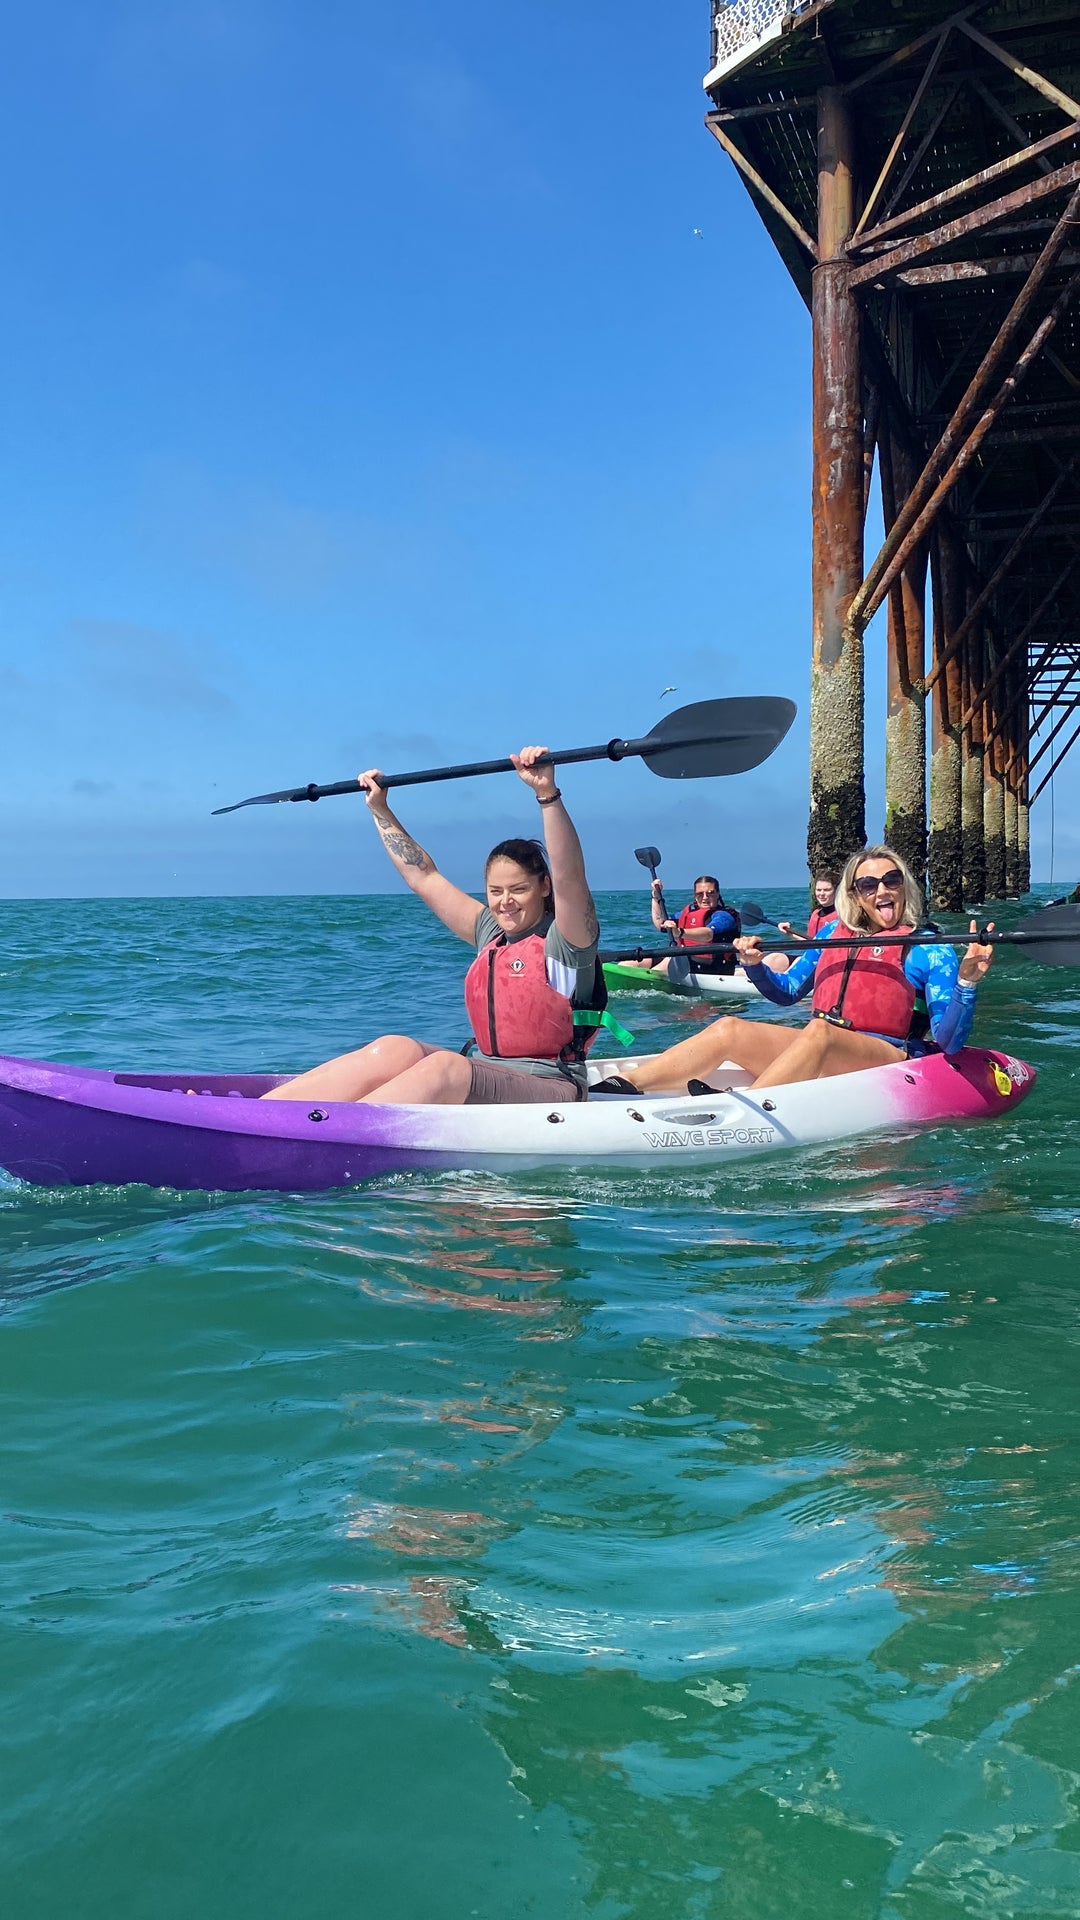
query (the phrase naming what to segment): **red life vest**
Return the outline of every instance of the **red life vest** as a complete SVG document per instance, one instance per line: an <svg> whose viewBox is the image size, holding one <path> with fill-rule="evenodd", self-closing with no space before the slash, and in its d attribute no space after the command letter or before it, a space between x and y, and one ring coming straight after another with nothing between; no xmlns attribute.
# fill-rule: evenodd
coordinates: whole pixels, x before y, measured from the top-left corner
<svg viewBox="0 0 1080 1920"><path fill-rule="evenodd" d="M687 906L680 912L677 922L681 945L688 946L700 944L709 944L713 938L713 933L708 924L713 914L720 909L716 907L702 909Z"/></svg>
<svg viewBox="0 0 1080 1920"><path fill-rule="evenodd" d="M534 933L509 943L501 934L481 949L465 977L465 1003L472 1030L481 1051L491 1058L525 1058L556 1061L581 1058L596 1033L577 1038L571 1001L551 986L547 978L544 934Z"/></svg>
<svg viewBox="0 0 1080 1920"><path fill-rule="evenodd" d="M838 911L835 906L828 908L822 908L815 905L810 914L807 927L807 936L812 939L820 933L823 927L838 919Z"/></svg>
<svg viewBox="0 0 1080 1920"><path fill-rule="evenodd" d="M902 945L829 950L829 942L849 936L849 930L840 922L828 935L815 971L812 1004L813 1015L862 1033L875 1034L894 1039L901 1046L906 1044L915 1007L916 991L904 972L904 949ZM905 933L915 930L905 924L890 931Z"/></svg>
<svg viewBox="0 0 1080 1920"><path fill-rule="evenodd" d="M729 912L734 919L736 936L741 930L741 921L738 915L721 903L704 909L688 906L681 911L677 921L679 945L690 948L711 943L717 938L709 923L716 912ZM694 970L704 973L733 974L737 965L737 956L733 952L703 955Z"/></svg>

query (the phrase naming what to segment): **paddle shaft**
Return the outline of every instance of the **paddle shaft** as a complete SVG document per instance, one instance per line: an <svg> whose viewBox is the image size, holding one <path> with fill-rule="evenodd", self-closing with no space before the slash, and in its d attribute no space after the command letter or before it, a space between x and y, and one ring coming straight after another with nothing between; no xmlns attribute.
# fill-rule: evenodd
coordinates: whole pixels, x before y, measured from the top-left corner
<svg viewBox="0 0 1080 1920"><path fill-rule="evenodd" d="M615 738L604 744L549 752L534 761L533 766L574 764L605 759L616 762L635 755L655 754L663 750L663 742L646 738L631 740ZM508 757L397 774L379 774L378 785L383 789L433 783L515 771L514 762ZM310 784L289 796L294 800L313 800L361 791L357 780L347 780L323 785ZM703 737L681 739L676 743L679 748L717 744L741 737L734 732L724 735L714 731Z"/></svg>
<svg viewBox="0 0 1080 1920"><path fill-rule="evenodd" d="M804 940L799 947L790 942L759 943L763 953L799 953L805 951L807 945L819 945L821 951L839 948L927 945L948 945L966 947L974 941L979 944L1033 946L1066 941L1080 944L1080 937L1074 928L1033 933L1018 930L983 931L975 935L950 935L931 932L908 934L854 935L817 942ZM603 962L616 963L621 959L664 959L670 957L667 949L625 946L618 949L603 950L598 957ZM729 953L734 950L734 941L680 947L691 960L696 956Z"/></svg>

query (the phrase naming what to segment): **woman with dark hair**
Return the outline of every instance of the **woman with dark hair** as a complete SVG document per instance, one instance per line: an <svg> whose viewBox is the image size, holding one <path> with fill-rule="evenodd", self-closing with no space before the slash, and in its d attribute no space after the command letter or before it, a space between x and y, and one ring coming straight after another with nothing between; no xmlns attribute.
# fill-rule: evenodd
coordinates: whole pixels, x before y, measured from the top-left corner
<svg viewBox="0 0 1080 1920"><path fill-rule="evenodd" d="M694 881L692 901L674 919L667 915L663 897L663 882L654 876L651 894L651 918L656 931L668 932L676 944L672 954L658 961L653 959L638 960L627 958L620 964L649 970L666 977L685 978L691 969L696 973L734 974L737 962L733 949L721 954L703 953L695 961L692 949L713 943L734 940L741 931L741 920L737 912L726 906L716 876L700 875Z"/></svg>
<svg viewBox="0 0 1080 1920"><path fill-rule="evenodd" d="M807 928L807 936L812 939L821 933L824 928L838 920L839 915L836 903L836 896L841 877L838 870L828 868L815 875L812 886L812 901Z"/></svg>
<svg viewBox="0 0 1080 1920"><path fill-rule="evenodd" d="M295 1078L262 1097L269 1099L365 1102L384 1104L486 1104L578 1101L586 1096L585 1054L601 1023L606 994L597 958L598 924L577 833L562 801L551 764L537 765L547 748L529 745L511 759L521 779L533 792L540 807L545 842L516 838L498 843L485 865L486 906L450 882L392 813L375 768L358 777L374 822L393 865L408 885L453 933L478 950L465 981L466 1006L478 1051L470 1056L401 1035L387 1035Z"/></svg>
<svg viewBox="0 0 1080 1920"><path fill-rule="evenodd" d="M667 931L675 936L680 947L691 951L691 961L695 972L729 974L735 971L737 960L734 951L720 954L705 953L694 964L692 953L694 947L736 938L742 932L739 914L727 906L722 896L718 879L711 875L700 875L694 881L692 902L682 909L677 919L665 918L661 907L662 883L656 878L652 885L652 921L658 931ZM666 971L671 963L664 959L656 970Z"/></svg>
<svg viewBox="0 0 1080 1920"><path fill-rule="evenodd" d="M839 913L836 903L836 895L841 876L838 869L823 869L814 876L810 891L810 909L806 933L808 939L813 940L838 921ZM794 931L789 921L777 922L781 931L791 935Z"/></svg>

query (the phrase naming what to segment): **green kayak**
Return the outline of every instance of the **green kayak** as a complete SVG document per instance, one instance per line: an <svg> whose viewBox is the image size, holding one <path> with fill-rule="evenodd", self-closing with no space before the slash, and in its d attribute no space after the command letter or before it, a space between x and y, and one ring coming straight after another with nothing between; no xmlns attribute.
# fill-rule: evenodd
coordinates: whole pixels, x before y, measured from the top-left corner
<svg viewBox="0 0 1080 1920"><path fill-rule="evenodd" d="M689 973L682 981L672 981L657 970L614 962L604 962L602 971L610 991L657 991L689 997L732 998L745 999L756 992L751 983L741 971L731 975Z"/></svg>

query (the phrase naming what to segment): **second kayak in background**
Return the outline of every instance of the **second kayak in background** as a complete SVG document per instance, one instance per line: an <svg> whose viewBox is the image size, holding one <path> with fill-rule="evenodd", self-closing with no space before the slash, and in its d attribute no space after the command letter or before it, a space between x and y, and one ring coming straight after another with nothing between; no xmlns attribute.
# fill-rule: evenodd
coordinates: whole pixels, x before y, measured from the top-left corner
<svg viewBox="0 0 1080 1920"><path fill-rule="evenodd" d="M615 962L604 962L603 967L604 978L611 991L657 991L689 997L702 996L721 999L746 999L754 996L756 990L742 971L727 975L687 972L674 981L656 969Z"/></svg>

